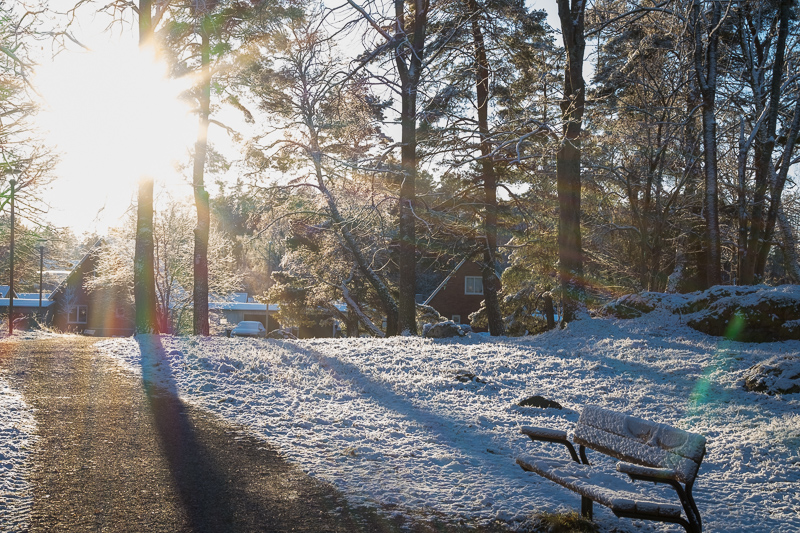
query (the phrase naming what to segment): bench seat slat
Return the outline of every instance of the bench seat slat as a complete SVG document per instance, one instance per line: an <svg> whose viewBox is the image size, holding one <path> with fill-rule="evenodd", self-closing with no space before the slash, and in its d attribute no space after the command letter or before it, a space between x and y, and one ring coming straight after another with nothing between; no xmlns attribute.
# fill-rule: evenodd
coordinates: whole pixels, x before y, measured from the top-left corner
<svg viewBox="0 0 800 533"><path fill-rule="evenodd" d="M628 475L646 477L662 480L672 480L676 479L675 473L672 469L660 468L652 468L633 464L631 463L621 462L616 465L617 471Z"/></svg>
<svg viewBox="0 0 800 533"><path fill-rule="evenodd" d="M569 461L539 458L527 455L520 455L516 461L524 470L536 473L583 496L608 507L613 511L643 515L661 519L675 519L681 517L682 507L669 502L654 501L637 490L635 486L622 478L598 471L591 466Z"/></svg>

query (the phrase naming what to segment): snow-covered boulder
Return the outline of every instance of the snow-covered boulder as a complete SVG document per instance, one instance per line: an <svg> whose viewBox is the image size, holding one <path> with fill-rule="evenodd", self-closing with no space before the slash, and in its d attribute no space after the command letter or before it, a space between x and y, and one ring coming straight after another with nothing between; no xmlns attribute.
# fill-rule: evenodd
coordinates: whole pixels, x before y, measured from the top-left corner
<svg viewBox="0 0 800 533"><path fill-rule="evenodd" d="M739 299L774 288L772 287L752 285L750 286L728 286L718 285L707 290L690 294L684 304L677 309L677 312L684 314L689 314L707 310L720 301L724 302Z"/></svg>
<svg viewBox="0 0 800 533"><path fill-rule="evenodd" d="M748 342L767 342L787 340L800 340L800 287L792 285L784 285L776 287L757 286L743 287L715 287L699 295L680 308L678 312L694 314L687 323L692 328L711 335L728 337L733 340Z"/></svg>
<svg viewBox="0 0 800 533"><path fill-rule="evenodd" d="M446 321L433 324L426 324L423 328L423 336L429 338L440 338L461 337L466 335L459 325L451 321Z"/></svg>
<svg viewBox="0 0 800 533"><path fill-rule="evenodd" d="M764 392L771 395L800 393L800 356L792 355L779 355L758 363L747 370L744 377L744 389L755 392Z"/></svg>
<svg viewBox="0 0 800 533"><path fill-rule="evenodd" d="M656 306L645 299L644 295L636 294L629 294L620 297L604 305L600 310L600 314L606 316L611 316L622 319L637 318L654 310Z"/></svg>

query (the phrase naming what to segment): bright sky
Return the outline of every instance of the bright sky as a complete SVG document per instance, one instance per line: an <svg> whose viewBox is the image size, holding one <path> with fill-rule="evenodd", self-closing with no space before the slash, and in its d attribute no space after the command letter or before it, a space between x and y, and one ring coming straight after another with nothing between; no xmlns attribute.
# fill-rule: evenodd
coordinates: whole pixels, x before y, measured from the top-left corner
<svg viewBox="0 0 800 533"><path fill-rule="evenodd" d="M111 33L97 31L99 24L104 30L106 22L89 20L85 30L78 28L76 37L90 47L89 51L78 48L63 52L53 60L45 59L36 70L34 82L43 99L43 108L38 117L41 127L47 131L46 141L60 152L61 160L55 172L57 179L46 197L51 209L48 218L57 225L72 227L76 234L91 230L104 233L109 226L118 225L136 195L138 181L145 176L152 176L158 185L184 196L192 193L185 179L175 169L175 162L188 162L190 146L195 142L197 119L190 111L188 104L179 100L178 95L189 86L187 81L168 80L165 65L158 63L151 52L138 50L136 35L118 31Z"/></svg>
<svg viewBox="0 0 800 533"><path fill-rule="evenodd" d="M58 151L61 159L55 172L57 179L44 197L51 207L47 218L56 225L71 227L77 236L86 231L106 232L109 227L121 224L129 207L135 204L137 182L144 176L153 176L160 190L168 189L175 198L191 195L186 176L181 176L175 169L175 162L188 163L189 149L195 141L197 118L177 95L188 87L187 81L167 80L165 65L156 62L151 54L141 52L138 48L136 30L129 24L108 29L109 17L96 13L90 6L79 12L72 34L90 50L74 46L53 58L41 58L33 80L44 101L38 122L47 132L46 141ZM531 0L531 6L551 10L551 24L558 24L554 16L554 0ZM72 0L53 0L52 4L75 5Z"/></svg>

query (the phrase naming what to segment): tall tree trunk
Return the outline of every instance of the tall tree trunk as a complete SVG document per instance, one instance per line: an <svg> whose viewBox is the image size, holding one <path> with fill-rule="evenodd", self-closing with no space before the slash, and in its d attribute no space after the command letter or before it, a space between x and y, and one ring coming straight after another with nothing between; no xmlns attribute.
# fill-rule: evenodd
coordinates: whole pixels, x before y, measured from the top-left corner
<svg viewBox="0 0 800 533"><path fill-rule="evenodd" d="M777 172L771 165L771 189L770 202L765 225L765 238L759 253L757 265L757 270L763 278L764 272L771 245L776 223L779 217L782 203L782 193L788 177L788 172L791 167L792 158L800 132L800 96L797 96L793 119L787 134L787 139Z"/></svg>
<svg viewBox="0 0 800 533"><path fill-rule="evenodd" d="M398 283L399 301L397 333L416 335L416 222L414 212L414 206L416 198L416 179L418 164L417 158L416 117L418 87L422 73L429 4L429 0L412 0L413 9L408 13L413 20L407 25L404 0L395 0L395 12L398 27L406 33L406 38L395 50L395 62L401 83L401 158L402 178L399 194L399 251L398 260L399 276ZM390 331L387 325L387 334L395 333Z"/></svg>
<svg viewBox="0 0 800 533"><path fill-rule="evenodd" d="M704 152L705 187L704 202L705 224L706 286L712 286L720 283L721 263L721 240L719 230L718 195L718 182L715 103L717 82L718 44L720 30L721 6L719 0L713 0L710 19L704 28L704 17L701 13L701 0L694 0L692 5L691 26L695 39L694 56L695 70L702 99L702 120Z"/></svg>
<svg viewBox="0 0 800 533"><path fill-rule="evenodd" d="M490 336L505 335L505 328L498 298L500 287L500 281L497 275L497 262L496 258L497 242L497 180L489 137L488 115L489 101L489 68L483 35L480 25L480 16L479 7L476 0L467 0L471 21L474 49L476 73L476 86L478 125L480 135L481 167L481 174L484 190L484 225L485 241L481 269L485 303Z"/></svg>
<svg viewBox="0 0 800 533"><path fill-rule="evenodd" d="M702 160L701 143L697 121L694 115L695 109L702 103L699 88L695 86L688 92L686 104L688 117L684 131L683 149L686 172L688 173L686 189L686 197L690 199L691 224L687 232L684 256L688 275L682 272L680 286L676 285L676 290L692 292L707 288L706 279L706 257L703 244L704 222L700 222L703 215L701 193L703 178L700 162Z"/></svg>
<svg viewBox="0 0 800 533"><path fill-rule="evenodd" d="M582 0L557 0L558 10L566 54L564 88L564 95L561 106L564 125L563 136L556 163L559 212L558 244L559 254L559 274L564 303L562 320L568 322L574 319L583 285L583 268L580 220L581 206L581 139L582 119L585 103L585 84L582 73L585 47L584 26L586 2Z"/></svg>
<svg viewBox="0 0 800 533"><path fill-rule="evenodd" d="M415 186L417 166L416 149L416 88L404 83L402 99L401 134L401 160L402 174L399 195L399 249L398 260L399 276L398 280L399 308L397 331L388 334L407 333L416 334L416 223L414 214Z"/></svg>
<svg viewBox="0 0 800 533"><path fill-rule="evenodd" d="M211 23L205 14L200 18L201 52L201 76L200 113L197 139L195 146L193 173L193 185L197 216L197 221L194 231L193 280L193 330L195 335L209 336L209 318L208 295L209 290L208 269L208 245L210 228L209 195L204 186L204 170L207 154L207 138L209 126L211 77L210 72L210 39L207 25Z"/></svg>
<svg viewBox="0 0 800 533"><path fill-rule="evenodd" d="M740 128L738 145L739 153L737 159L737 199L738 211L737 216L738 222L737 247L737 266L736 271L738 276L737 285L743 285L742 275L745 268L745 260L747 241L747 208L746 185L746 168L748 145L745 134L745 122L744 117L740 117Z"/></svg>
<svg viewBox="0 0 800 533"><path fill-rule="evenodd" d="M783 239L785 260L786 259L788 273L795 284L800 283L800 257L798 257L798 243L794 229L780 206L777 211L777 222Z"/></svg>
<svg viewBox="0 0 800 533"><path fill-rule="evenodd" d="M766 120L760 133L756 138L754 156L756 182L751 220L751 225L744 262L743 284L757 283L763 276L767 258L771 247L777 211L782 193L783 185L774 179L774 168L773 157L776 140L777 123L779 117L780 99L785 71L785 56L786 44L789 33L789 22L792 0L782 0L778 12L778 34L774 52L769 92L764 91L765 107L768 105Z"/></svg>
<svg viewBox="0 0 800 533"><path fill-rule="evenodd" d="M155 284L153 202L154 180L150 177L142 177L138 185L137 206L137 220L134 267L135 332L140 334L147 333L158 333L157 306ZM139 0L139 46L143 47L151 43L153 32L151 14L151 0ZM146 95L141 95L142 99L146 100ZM148 154L139 154L144 158Z"/></svg>
<svg viewBox="0 0 800 533"><path fill-rule="evenodd" d="M417 154L417 126L416 115L418 87L424 65L424 55L430 0L394 0L395 21L392 27L384 27L371 18L356 0L347 0L387 42L394 46L394 61L400 83L401 111L400 115L401 131L401 162L398 207L398 311L396 322L391 315L387 316L387 335L395 335L399 333L416 334L416 225L414 207L416 198Z"/></svg>

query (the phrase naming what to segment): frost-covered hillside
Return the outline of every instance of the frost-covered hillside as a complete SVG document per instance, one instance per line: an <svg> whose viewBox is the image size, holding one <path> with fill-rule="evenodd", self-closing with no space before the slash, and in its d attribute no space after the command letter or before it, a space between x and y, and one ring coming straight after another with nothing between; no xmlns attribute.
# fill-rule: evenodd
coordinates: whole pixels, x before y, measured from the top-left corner
<svg viewBox="0 0 800 533"><path fill-rule="evenodd" d="M522 471L513 461L518 453L538 449L517 432L521 424L565 429L575 422L583 405L595 404L701 433L708 438L708 452L694 490L706 531L799 531L800 501L800 394L768 396L742 389L743 373L755 363L781 353L800 354L800 341L759 344L734 343L699 333L684 325L681 316L659 309L634 320L587 319L536 337L514 339L477 336L452 341L414 338L288 341L252 339L152 337L101 341L101 348L133 370L176 390L187 400L249 427L312 475L334 483L354 501L377 505L392 513L423 512L519 523L535 512L579 508L579 497L548 481ZM597 519L604 529L679 531L679 526L619 520L601 506L595 506ZM537 394L563 404L564 410L517 407L518 400ZM564 456L560 446L543 447L544 452Z"/></svg>
<svg viewBox="0 0 800 533"><path fill-rule="evenodd" d="M579 498L561 487L521 470L514 462L520 452L566 455L563 447L533 444L517 432L520 425L568 428L577 420L582 405L595 404L701 433L708 438L707 453L694 491L707 532L800 532L800 394L770 395L745 390L742 383L752 365L779 355L800 355L800 340L757 344L736 343L705 335L686 326L687 317L667 311L668 304L636 319L589 318L539 336L513 339L473 335L456 341L417 338L285 340L155 337L99 340L100 349L132 371L179 393L186 400L249 428L310 474L335 484L355 503L373 504L391 514L448 516L455 519L502 520L521 527L527 517L540 511L579 510ZM27 500L23 481L25 452L8 445L10 430L16 440L29 438L33 419L19 396L3 384L0 423L4 470L0 509L20 520ZM679 526L619 519L597 504L594 511L602 531L682 531ZM519 401L536 394L564 405L562 410L516 406Z"/></svg>

